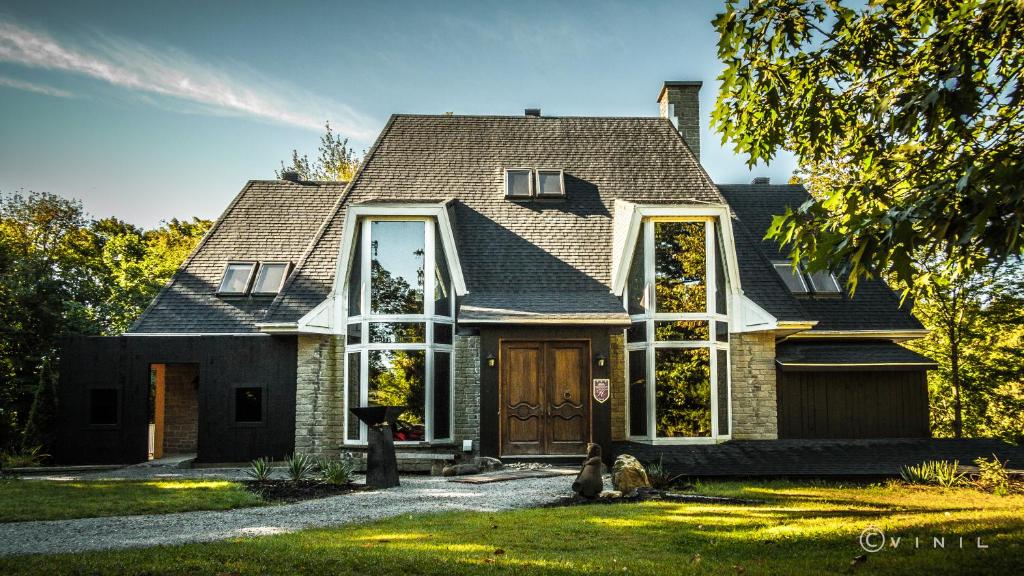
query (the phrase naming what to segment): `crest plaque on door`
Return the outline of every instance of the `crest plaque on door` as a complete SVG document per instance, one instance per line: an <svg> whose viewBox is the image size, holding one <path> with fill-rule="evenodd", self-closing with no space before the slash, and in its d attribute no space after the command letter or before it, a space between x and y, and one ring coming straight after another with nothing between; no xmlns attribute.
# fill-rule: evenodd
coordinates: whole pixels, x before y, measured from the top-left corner
<svg viewBox="0 0 1024 576"><path fill-rule="evenodd" d="M593 396L596 401L600 403L606 402L610 396L610 379L593 379Z"/></svg>

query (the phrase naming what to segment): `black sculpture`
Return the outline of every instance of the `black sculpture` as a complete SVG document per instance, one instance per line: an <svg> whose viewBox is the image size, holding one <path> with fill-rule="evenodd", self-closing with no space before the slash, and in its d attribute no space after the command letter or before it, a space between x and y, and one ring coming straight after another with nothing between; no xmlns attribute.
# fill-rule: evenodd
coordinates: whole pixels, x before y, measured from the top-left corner
<svg viewBox="0 0 1024 576"><path fill-rule="evenodd" d="M589 443L587 451L587 457L583 464L581 471L576 478L572 486L572 490L578 495L588 499L596 498L603 490L603 478L601 472L602 463L601 454L601 448L599 444Z"/></svg>
<svg viewBox="0 0 1024 576"><path fill-rule="evenodd" d="M366 473L366 485L378 488L387 488L400 486L393 436L390 424L398 415L405 411L406 407L402 406L370 406L366 407L351 408L351 412L368 427L368 443Z"/></svg>

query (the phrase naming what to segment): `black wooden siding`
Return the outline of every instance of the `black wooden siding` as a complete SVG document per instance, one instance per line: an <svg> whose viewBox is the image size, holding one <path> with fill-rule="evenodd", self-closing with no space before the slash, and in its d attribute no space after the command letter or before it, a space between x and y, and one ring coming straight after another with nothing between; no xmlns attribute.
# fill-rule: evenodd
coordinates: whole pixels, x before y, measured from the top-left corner
<svg viewBox="0 0 1024 576"><path fill-rule="evenodd" d="M243 462L262 456L281 458L294 450L296 359L297 344L295 336L210 336L122 337L80 337L67 340L62 349L58 394L59 438L55 459L64 464L106 463L115 464L145 462L148 456L150 364L194 363L199 365L199 419L197 460L203 462ZM90 426L89 421L89 392L90 388L116 388L119 392L119 423L115 426ZM238 386L263 387L264 423L234 423L234 389Z"/></svg>
<svg viewBox="0 0 1024 576"><path fill-rule="evenodd" d="M777 370L778 430L780 439L857 439L880 438L926 438L930 436L926 370L874 371L795 371Z"/></svg>

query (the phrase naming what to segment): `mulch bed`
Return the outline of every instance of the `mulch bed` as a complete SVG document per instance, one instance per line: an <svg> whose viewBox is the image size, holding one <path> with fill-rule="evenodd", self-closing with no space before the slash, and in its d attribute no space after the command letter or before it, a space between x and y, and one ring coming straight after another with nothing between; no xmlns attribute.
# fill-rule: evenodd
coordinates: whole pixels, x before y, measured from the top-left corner
<svg viewBox="0 0 1024 576"><path fill-rule="evenodd" d="M633 494L616 498L600 497L593 499L587 499L576 495L564 497L545 505L544 507L556 507L634 503L650 501L657 501L673 503L693 503L716 504L745 505L761 504L763 501L744 499L668 492L653 490L638 490Z"/></svg>
<svg viewBox="0 0 1024 576"><path fill-rule="evenodd" d="M289 480L269 480L265 481L247 481L243 482L245 489L260 496L269 501L289 503L345 494L372 489L364 484L349 483L342 485L329 484L314 480L293 481Z"/></svg>

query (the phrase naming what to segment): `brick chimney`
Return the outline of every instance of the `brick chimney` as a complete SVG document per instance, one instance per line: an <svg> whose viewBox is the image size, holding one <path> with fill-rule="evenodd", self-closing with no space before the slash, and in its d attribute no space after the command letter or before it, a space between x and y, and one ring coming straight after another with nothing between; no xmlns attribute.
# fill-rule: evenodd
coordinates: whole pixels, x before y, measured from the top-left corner
<svg viewBox="0 0 1024 576"><path fill-rule="evenodd" d="M702 86L702 81L665 81L658 97L660 117L669 119L676 127L698 160L700 159L700 134L699 93Z"/></svg>

